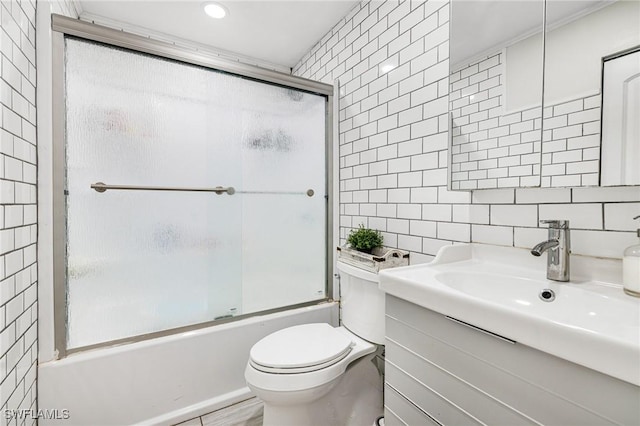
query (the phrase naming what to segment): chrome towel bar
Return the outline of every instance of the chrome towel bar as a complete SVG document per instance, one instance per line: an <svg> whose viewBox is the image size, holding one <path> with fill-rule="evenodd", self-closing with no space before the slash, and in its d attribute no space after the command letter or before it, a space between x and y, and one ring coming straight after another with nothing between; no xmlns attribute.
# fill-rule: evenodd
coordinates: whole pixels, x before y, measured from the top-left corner
<svg viewBox="0 0 640 426"><path fill-rule="evenodd" d="M234 187L224 187L218 186L214 188L200 188L178 187L145 186L115 185L111 185L101 182L97 182L90 185L91 188L100 193L104 193L108 190L131 190L154 191L171 191L194 192L213 192L219 195L226 193L231 196L236 193L245 194L276 194L299 195L306 195L311 197L316 193L312 188L304 192L286 191L236 191Z"/></svg>

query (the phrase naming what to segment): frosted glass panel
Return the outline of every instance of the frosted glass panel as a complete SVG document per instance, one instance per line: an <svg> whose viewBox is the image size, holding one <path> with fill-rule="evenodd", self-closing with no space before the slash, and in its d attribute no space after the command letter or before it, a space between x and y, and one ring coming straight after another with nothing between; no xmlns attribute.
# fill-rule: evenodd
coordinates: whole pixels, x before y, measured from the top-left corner
<svg viewBox="0 0 640 426"><path fill-rule="evenodd" d="M244 194L242 219L243 235L242 271L243 279L243 307L245 311L258 311L323 298L325 293L325 208L324 189L325 171L324 167L325 147L325 100L321 97L304 94L300 92L252 82L249 86L251 90L244 93L239 101L248 106L255 97L261 100L251 109L246 109L243 118L243 191L288 191L302 194ZM303 194L307 189L313 189L317 194L311 198Z"/></svg>
<svg viewBox="0 0 640 426"><path fill-rule="evenodd" d="M66 40L66 68L67 252L67 347L74 348L324 298L325 294L326 201L325 196L325 98L193 66L70 38ZM123 191L96 192L89 186L96 181L114 185L211 188L233 186L237 192L233 195L198 192ZM305 196L307 188L315 191L314 197Z"/></svg>
<svg viewBox="0 0 640 426"><path fill-rule="evenodd" d="M322 298L325 294L325 247L323 243L325 238L324 221L324 199L320 197L310 199L284 195L246 195L243 202L243 261L242 265L243 283L243 307L248 313Z"/></svg>
<svg viewBox="0 0 640 426"><path fill-rule="evenodd" d="M108 192L104 194L71 186L68 209L68 347L75 347L207 321L241 310L241 284L240 243L237 239L241 221L228 213L240 211L240 198L214 199L215 195L184 193L146 193ZM224 221L217 224L212 218Z"/></svg>

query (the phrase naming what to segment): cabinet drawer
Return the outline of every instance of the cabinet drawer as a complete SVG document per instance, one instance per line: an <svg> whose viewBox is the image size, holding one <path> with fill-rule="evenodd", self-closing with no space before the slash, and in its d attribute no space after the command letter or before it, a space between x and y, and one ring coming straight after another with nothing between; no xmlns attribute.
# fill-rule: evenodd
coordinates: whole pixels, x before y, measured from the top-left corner
<svg viewBox="0 0 640 426"><path fill-rule="evenodd" d="M386 385L385 388L385 426L442 426L434 421L428 416L395 390L392 386Z"/></svg>
<svg viewBox="0 0 640 426"><path fill-rule="evenodd" d="M536 422L478 388L434 364L422 358L392 341L388 340L386 348L386 357L388 361L385 371L385 378L389 384L405 395L417 405L443 424L481 424L519 426L536 425ZM465 412L461 420L452 414L452 410Z"/></svg>
<svg viewBox="0 0 640 426"><path fill-rule="evenodd" d="M444 425L461 425L470 426L483 424L475 418L453 403L447 398L442 395L435 392L430 388L405 373L391 363L387 363L385 370L385 378L389 386L395 389L423 411L437 421Z"/></svg>
<svg viewBox="0 0 640 426"><path fill-rule="evenodd" d="M499 413L494 412L496 402L514 411L521 420L511 424L526 424L528 420L549 425L604 425L611 424L640 425L640 388L630 384L518 343L511 343L450 320L443 315L387 295L387 360L456 404L478 419L489 424L498 424L490 419ZM481 394L486 394L493 402L484 404ZM466 387L470 394L462 399L460 391ZM420 359L433 370L420 367Z"/></svg>

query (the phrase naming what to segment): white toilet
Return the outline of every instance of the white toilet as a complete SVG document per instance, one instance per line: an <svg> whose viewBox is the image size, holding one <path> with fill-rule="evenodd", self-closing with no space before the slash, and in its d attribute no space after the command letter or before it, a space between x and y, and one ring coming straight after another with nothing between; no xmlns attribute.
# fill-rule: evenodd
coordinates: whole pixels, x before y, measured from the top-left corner
<svg viewBox="0 0 640 426"><path fill-rule="evenodd" d="M378 289L378 275L338 262L341 286L341 327L333 327L325 323L308 324L290 327L271 334L262 339L252 347L245 375L248 386L264 403L264 426L347 425L373 425L383 411L383 380L378 367L378 356L381 352L385 334L384 321L384 293Z"/></svg>

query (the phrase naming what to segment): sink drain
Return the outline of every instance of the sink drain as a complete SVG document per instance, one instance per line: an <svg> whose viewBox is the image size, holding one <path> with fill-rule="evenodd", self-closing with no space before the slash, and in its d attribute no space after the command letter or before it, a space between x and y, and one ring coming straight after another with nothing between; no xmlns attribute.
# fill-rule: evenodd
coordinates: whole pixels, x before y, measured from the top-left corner
<svg viewBox="0 0 640 426"><path fill-rule="evenodd" d="M550 289L544 289L539 293L539 297L542 301L546 302L550 302L554 300L556 296L554 291Z"/></svg>

